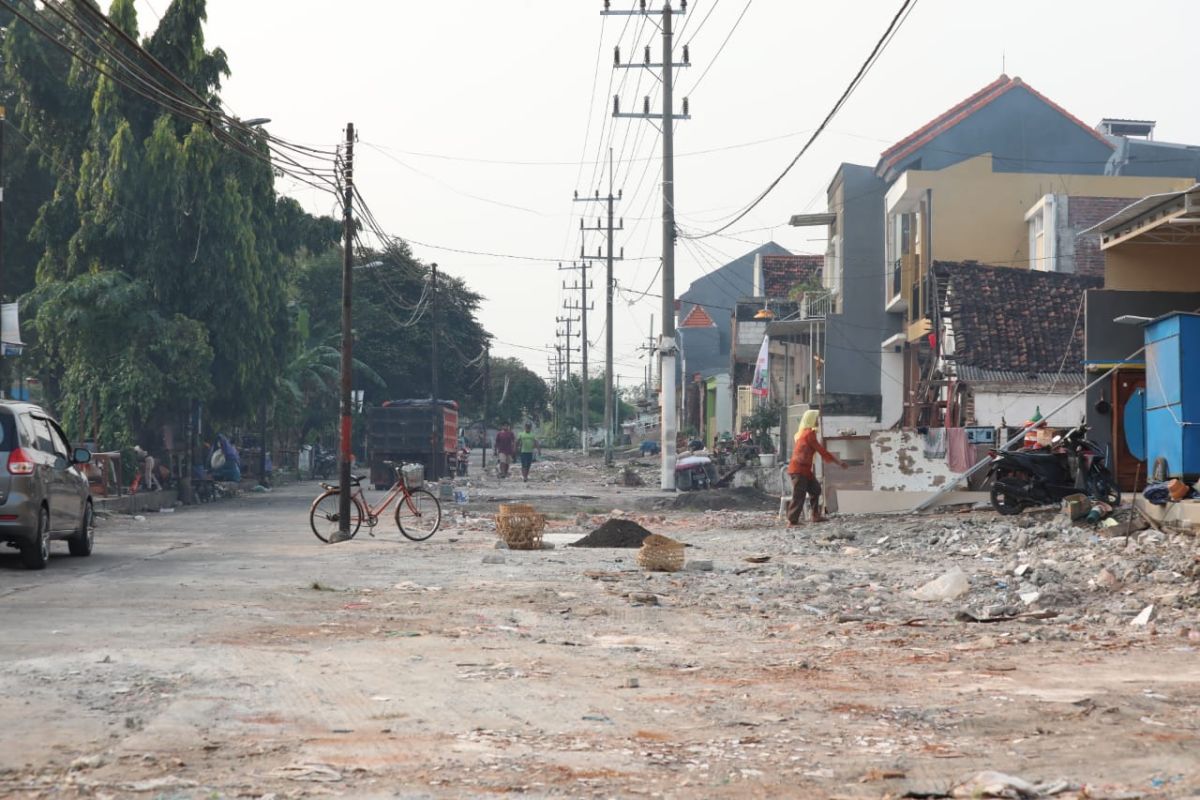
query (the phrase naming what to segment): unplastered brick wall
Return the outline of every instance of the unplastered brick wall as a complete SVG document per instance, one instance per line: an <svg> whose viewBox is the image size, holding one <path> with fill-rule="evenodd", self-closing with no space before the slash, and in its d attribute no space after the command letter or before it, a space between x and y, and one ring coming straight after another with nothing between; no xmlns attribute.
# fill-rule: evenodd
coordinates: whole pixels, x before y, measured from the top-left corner
<svg viewBox="0 0 1200 800"><path fill-rule="evenodd" d="M1069 196L1067 200L1067 230L1061 233L1067 241L1060 240L1060 245L1073 246L1073 261L1075 274L1103 277L1104 272L1104 256L1100 248L1100 238L1098 233L1087 234L1083 232L1114 215L1135 200L1130 198L1086 196Z"/></svg>

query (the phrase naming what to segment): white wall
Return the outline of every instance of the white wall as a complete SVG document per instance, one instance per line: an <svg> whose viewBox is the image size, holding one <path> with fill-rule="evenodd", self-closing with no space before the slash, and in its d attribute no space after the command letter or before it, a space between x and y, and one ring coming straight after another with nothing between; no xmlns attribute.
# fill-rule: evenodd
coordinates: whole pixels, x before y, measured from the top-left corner
<svg viewBox="0 0 1200 800"><path fill-rule="evenodd" d="M731 387L731 377L727 374L715 375L716 391L716 405L715 414L716 424L719 433L732 432L734 428L733 407Z"/></svg>
<svg viewBox="0 0 1200 800"><path fill-rule="evenodd" d="M890 428L902 419L903 411L903 381L904 359L903 353L884 351L881 355L881 388L882 402L881 427Z"/></svg>
<svg viewBox="0 0 1200 800"><path fill-rule="evenodd" d="M975 391L975 417L979 426L1000 426L1002 420L1009 426L1019 426L1032 417L1039 407L1043 417L1071 397L1066 393L1047 394L1029 392L1023 393L985 392ZM1047 419L1050 427L1071 427L1079 424L1086 414L1086 397L1081 395L1069 403L1064 410Z"/></svg>
<svg viewBox="0 0 1200 800"><path fill-rule="evenodd" d="M827 415L821 420L822 431L825 436L858 435L865 435L885 427L872 416L847 416Z"/></svg>
<svg viewBox="0 0 1200 800"><path fill-rule="evenodd" d="M871 466L872 488L876 491L937 491L959 474L949 468L946 458L927 458L924 453L925 437L911 430L876 431L871 434Z"/></svg>

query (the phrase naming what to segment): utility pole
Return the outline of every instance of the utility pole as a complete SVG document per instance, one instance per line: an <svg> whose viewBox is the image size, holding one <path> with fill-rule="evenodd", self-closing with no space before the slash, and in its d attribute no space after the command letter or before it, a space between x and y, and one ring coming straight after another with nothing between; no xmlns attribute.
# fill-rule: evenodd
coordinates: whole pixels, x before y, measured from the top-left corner
<svg viewBox="0 0 1200 800"><path fill-rule="evenodd" d="M638 349L650 355L657 352L656 341L654 334L654 315L650 314L649 334L645 345L641 345ZM647 362L645 381L645 392L644 396L648 401L653 393L654 384L653 379L653 359L648 357Z"/></svg>
<svg viewBox="0 0 1200 800"><path fill-rule="evenodd" d="M673 104L673 68L690 66L688 46L683 47L682 62L674 62L672 21L674 14L670 0L665 0L661 12L661 23L663 55L661 63L651 63L648 46L643 64L621 63L619 47L614 59L616 68L641 69L661 68L663 106L660 114L651 114L649 98L645 98L642 113L621 113L619 96L614 96L613 118L659 119L662 134L663 182L662 327L659 343L661 392L661 489L675 490L676 437L678 428L676 394L676 341L674 297L674 253L675 235L674 202L673 135L674 120L690 119L687 97L683 101L681 115L674 114ZM643 1L641 8L626 11L609 9L607 0L602 14L620 15L653 14ZM680 0L679 16L686 13L686 0Z"/></svg>
<svg viewBox="0 0 1200 800"><path fill-rule="evenodd" d="M352 420L351 395L352 369L352 299L353 247L355 228L353 213L354 179L353 165L355 134L354 123L348 123L346 129L344 180L343 221L342 315L341 324L340 399L339 494L338 531L329 538L331 542L347 541L350 537L351 498Z"/></svg>
<svg viewBox="0 0 1200 800"><path fill-rule="evenodd" d="M622 192L618 191L618 196L613 196L613 176L612 147L609 151L609 189L606 197L600 197L598 189L593 197L580 198L576 192L575 202L598 202L605 203L607 207L607 226L602 228L599 218L593 230L606 233L606 308L604 414L605 440L604 445L604 463L611 466L613 462L613 425L614 415L613 378L613 295L615 283L613 273L614 261L623 260L623 247L620 256L614 256L614 231L624 230L623 218L618 226L614 227L614 202L621 198ZM581 217L580 226L581 233L587 230Z"/></svg>
<svg viewBox="0 0 1200 800"><path fill-rule="evenodd" d="M564 309L580 311L581 329L580 337L581 361L581 450L586 455L588 451L589 410L588 405L588 355L589 343L587 331L588 312L594 309L588 304L587 293L590 286L587 279L587 272L591 266L581 249L581 261L569 267L564 267L560 264L559 269L581 270L581 277L577 284L568 288L564 282L564 290L581 292L581 299L576 304L564 300Z"/></svg>
<svg viewBox="0 0 1200 800"><path fill-rule="evenodd" d="M484 355L484 366L483 371L484 391L483 433L484 437L481 461L481 470L486 470L486 455L489 443L488 434L488 422L490 415L490 392L491 388L490 373L490 345L485 344Z"/></svg>
<svg viewBox="0 0 1200 800"><path fill-rule="evenodd" d="M438 343L440 334L439 327L439 322L437 288L437 263L431 263L430 307L431 317L431 392L432 406L436 417L437 404L439 391L439 362ZM436 427L431 434L430 469L430 476L432 480L438 480L440 476L439 461L439 452L442 448Z"/></svg>
<svg viewBox="0 0 1200 800"><path fill-rule="evenodd" d="M580 349L571 345L572 338L579 338L579 333L572 331L572 325L581 319L576 317L568 316L564 317L556 317L556 323L565 325L565 331L560 328L557 332L557 336L566 340L565 347L555 345L559 350L561 364L565 352L565 373L564 378L568 385L571 374L571 353ZM568 394L563 391L562 402L563 410L566 411Z"/></svg>

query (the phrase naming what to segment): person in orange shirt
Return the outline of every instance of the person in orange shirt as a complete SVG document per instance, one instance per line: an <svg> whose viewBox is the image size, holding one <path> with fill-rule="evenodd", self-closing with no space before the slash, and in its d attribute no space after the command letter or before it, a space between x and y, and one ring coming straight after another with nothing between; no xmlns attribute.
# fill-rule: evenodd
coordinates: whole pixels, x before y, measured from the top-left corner
<svg viewBox="0 0 1200 800"><path fill-rule="evenodd" d="M804 415L795 438L795 443L788 470L792 483L792 498L787 509L788 527L793 527L800 524L806 494L811 508L811 522L816 523L825 521L820 510L821 486L814 473L814 459L818 454L827 463L838 463L844 470L847 465L823 447L818 439L816 430L819 418L819 412L815 410L807 410Z"/></svg>

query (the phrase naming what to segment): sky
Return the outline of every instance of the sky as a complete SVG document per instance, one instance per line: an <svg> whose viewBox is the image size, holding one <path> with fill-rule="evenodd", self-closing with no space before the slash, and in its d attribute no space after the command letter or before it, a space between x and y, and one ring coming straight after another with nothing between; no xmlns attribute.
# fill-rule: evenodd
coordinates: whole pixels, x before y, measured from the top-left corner
<svg viewBox="0 0 1200 800"><path fill-rule="evenodd" d="M418 258L458 277L484 296L481 321L495 337L492 355L517 357L544 377L564 299L579 298L561 287L577 277L556 267L579 256L581 209L595 225L596 207L572 202L573 193L607 192L607 148L611 147L624 227L615 238L627 259L615 268L614 360L621 385L640 383L646 367L637 348L660 322L658 293L656 273L662 251L660 135L644 120L611 120L612 95L620 94L623 110L638 110L647 93L658 110L658 81L646 70L612 70L614 46L637 61L647 43L660 62L663 37L640 16L600 16L601 0L420 0L208 0L207 45L225 49L233 72L221 92L228 108L242 118L268 117L273 135L307 145L334 147L351 121L358 130L355 181L385 231L409 240ZM1156 139L1200 143L1200 105L1190 102L1183 76L1200 14L1194 0L1154 0L1137 13L1124 1L920 0L867 78L811 149L757 208L722 235L676 247L676 295L702 275L770 240L798 253L824 253L821 229L787 227L791 214L824 210L826 187L841 162L875 165L882 150L1002 74L1020 77L1090 125L1107 116L1158 120ZM693 0L676 24L678 44L689 44L691 67L678 72L675 104L688 95L692 119L676 124L676 223L687 233L713 230L755 198L786 166L835 102L901 5L901 1ZM594 279L596 308L589 320L593 371L604 362L602 269ZM333 197L285 179L278 186L314 213L335 213ZM137 0L143 34L155 25L168 0ZM585 246L593 254L604 240L591 232ZM612 0L612 8L633 9L634 0Z"/></svg>

